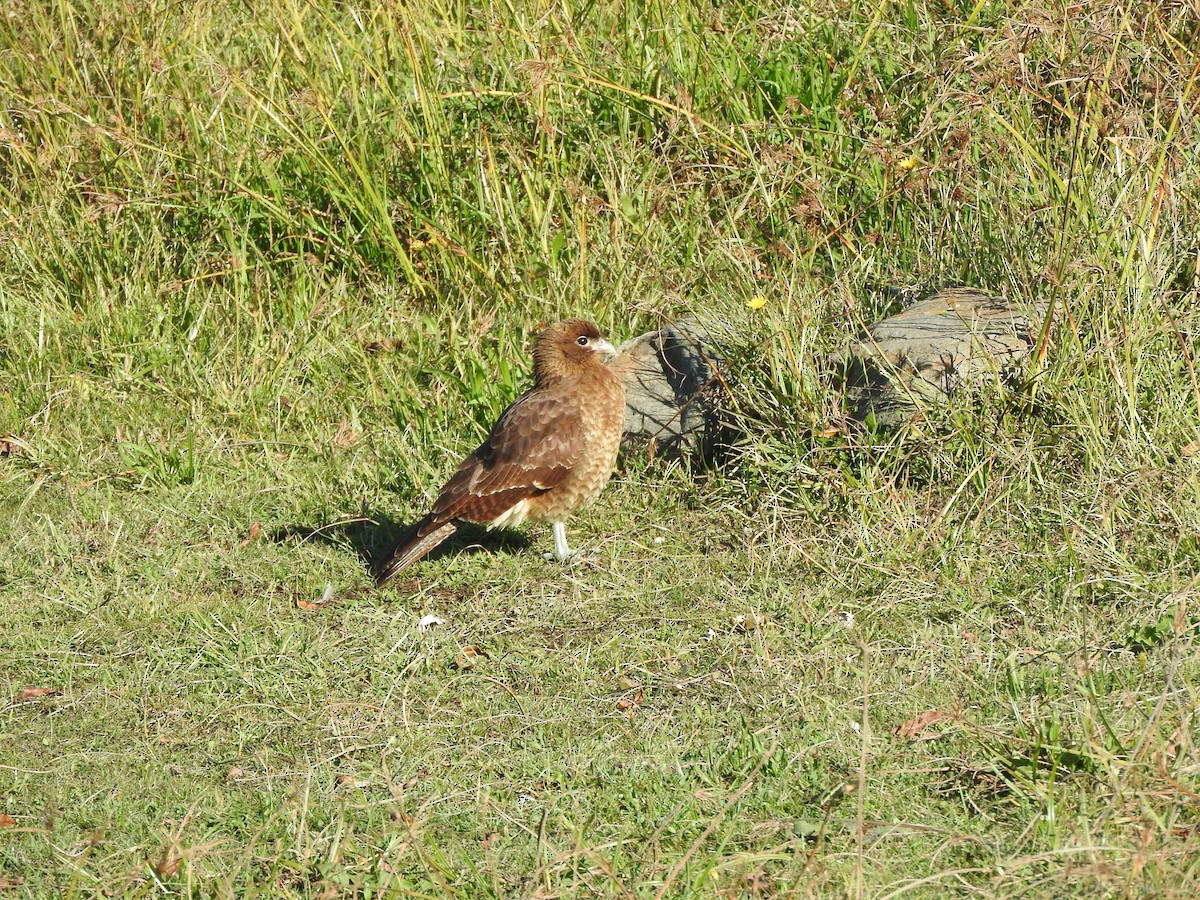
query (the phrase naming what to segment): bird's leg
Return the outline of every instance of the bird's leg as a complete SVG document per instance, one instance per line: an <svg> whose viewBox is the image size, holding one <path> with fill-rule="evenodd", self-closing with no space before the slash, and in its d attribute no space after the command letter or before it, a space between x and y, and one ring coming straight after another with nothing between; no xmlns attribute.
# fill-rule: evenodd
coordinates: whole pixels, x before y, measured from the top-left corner
<svg viewBox="0 0 1200 900"><path fill-rule="evenodd" d="M571 558L572 554L568 546L565 529L565 523L558 521L552 522L552 529L554 541L554 558L560 562L564 562Z"/></svg>
<svg viewBox="0 0 1200 900"><path fill-rule="evenodd" d="M571 550L567 542L565 526L564 522L552 522L552 530L554 538L554 550L553 554L548 553L543 555L544 559L549 560L553 559L560 563L575 563L594 551L590 549L581 549Z"/></svg>

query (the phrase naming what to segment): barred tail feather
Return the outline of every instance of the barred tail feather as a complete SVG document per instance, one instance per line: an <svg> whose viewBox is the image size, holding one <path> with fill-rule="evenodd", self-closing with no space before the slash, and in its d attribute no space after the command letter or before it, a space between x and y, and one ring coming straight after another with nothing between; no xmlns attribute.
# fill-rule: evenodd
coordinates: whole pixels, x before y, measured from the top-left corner
<svg viewBox="0 0 1200 900"><path fill-rule="evenodd" d="M406 531L389 551L381 557L375 573L377 586L381 587L403 570L415 563L451 536L458 528L457 523L452 520L431 528L433 523L431 517L427 517Z"/></svg>

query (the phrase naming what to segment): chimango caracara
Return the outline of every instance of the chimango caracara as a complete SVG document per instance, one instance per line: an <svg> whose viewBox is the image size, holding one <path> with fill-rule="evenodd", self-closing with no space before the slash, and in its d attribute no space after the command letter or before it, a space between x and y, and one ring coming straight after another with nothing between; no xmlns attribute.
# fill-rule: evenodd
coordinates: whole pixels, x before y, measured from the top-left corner
<svg viewBox="0 0 1200 900"><path fill-rule="evenodd" d="M377 584L382 585L450 537L462 520L494 527L514 527L527 520L552 522L555 557L561 561L570 557L564 520L597 497L611 474L622 435L625 409L623 386L602 360L614 348L591 322L576 319L553 324L539 334L534 352L534 386L505 410L482 445L464 460L441 491L430 512L406 532L376 568Z"/></svg>

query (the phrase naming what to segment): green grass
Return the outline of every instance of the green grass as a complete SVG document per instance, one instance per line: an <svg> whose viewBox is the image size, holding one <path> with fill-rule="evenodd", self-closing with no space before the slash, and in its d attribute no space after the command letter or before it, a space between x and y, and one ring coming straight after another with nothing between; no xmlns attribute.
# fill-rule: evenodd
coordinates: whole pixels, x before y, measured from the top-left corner
<svg viewBox="0 0 1200 900"><path fill-rule="evenodd" d="M673 896L1196 896L1200 889L1197 624L1200 620L1200 388L1197 383L1200 236L1200 22L1186 4L776 3L192 4L21 1L0 14L0 430L19 445L0 459L0 809L0 882L6 896L440 897ZM687 314L701 318L736 365L731 385L748 433L717 471L629 459L571 539L601 552L568 570L542 560L550 536L535 528L427 561L389 590L374 590L364 561L415 514L528 378L530 342L540 323L586 313L619 340ZM819 366L864 324L895 310L894 293L964 282L1052 308L1048 345L1022 394L962 397L900 433L850 438ZM912 736L903 727L929 710L946 714Z"/></svg>

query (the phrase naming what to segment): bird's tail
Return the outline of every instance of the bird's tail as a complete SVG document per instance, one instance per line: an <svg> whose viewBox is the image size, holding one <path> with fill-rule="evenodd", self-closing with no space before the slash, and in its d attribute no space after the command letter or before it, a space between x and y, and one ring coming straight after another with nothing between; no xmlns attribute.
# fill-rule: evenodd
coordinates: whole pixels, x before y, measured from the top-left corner
<svg viewBox="0 0 1200 900"><path fill-rule="evenodd" d="M381 556L380 561L375 568L376 585L380 587L406 568L419 560L452 535L459 528L455 520L439 522L430 515L409 528L386 553Z"/></svg>

